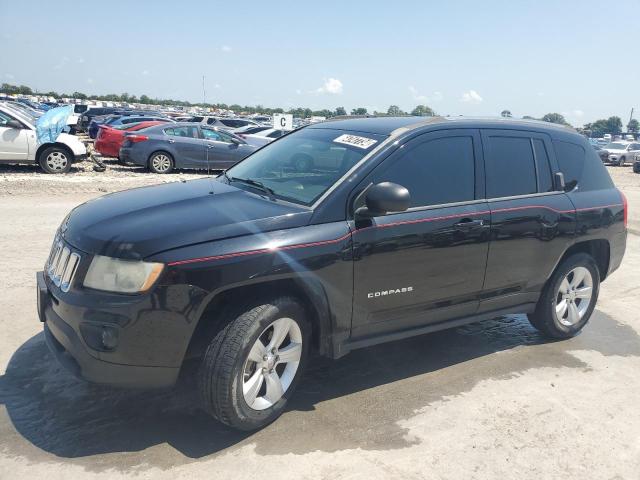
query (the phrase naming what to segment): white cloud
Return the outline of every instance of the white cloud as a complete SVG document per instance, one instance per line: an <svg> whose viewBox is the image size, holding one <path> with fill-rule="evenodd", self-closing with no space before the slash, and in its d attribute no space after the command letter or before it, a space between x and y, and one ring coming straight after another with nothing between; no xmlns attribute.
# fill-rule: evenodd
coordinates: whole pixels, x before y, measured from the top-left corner
<svg viewBox="0 0 640 480"><path fill-rule="evenodd" d="M70 60L69 57L65 56L60 59L60 60L53 68L57 70L59 70L61 69L68 64Z"/></svg>
<svg viewBox="0 0 640 480"><path fill-rule="evenodd" d="M579 109L576 109L572 111L574 117L580 118L584 116L584 112L583 111Z"/></svg>
<svg viewBox="0 0 640 480"><path fill-rule="evenodd" d="M483 98L474 90L470 90L468 91L463 93L460 99L460 101L467 103L473 103L477 104L482 102Z"/></svg>
<svg viewBox="0 0 640 480"><path fill-rule="evenodd" d="M222 51L227 53L232 51L232 47L231 47L227 45L223 45L221 48Z"/></svg>
<svg viewBox="0 0 640 480"><path fill-rule="evenodd" d="M422 103L430 103L442 101L444 97L442 92L436 91L430 96L419 93L417 89L413 86L409 86L408 89L411 94L414 101Z"/></svg>
<svg viewBox="0 0 640 480"><path fill-rule="evenodd" d="M7 73L6 74L5 72L4 77L8 79L13 79L15 78L13 74Z"/></svg>
<svg viewBox="0 0 640 480"><path fill-rule="evenodd" d="M413 86L409 86L408 88L413 98L413 100L420 102L426 102L428 99L426 95L422 95L418 93L417 89Z"/></svg>
<svg viewBox="0 0 640 480"><path fill-rule="evenodd" d="M144 70L140 73L144 76L148 76L150 72L149 71L145 69L146 70Z"/></svg>
<svg viewBox="0 0 640 480"><path fill-rule="evenodd" d="M302 94L302 90L300 89L296 89L295 93L298 95L301 95Z"/></svg>
<svg viewBox="0 0 640 480"><path fill-rule="evenodd" d="M216 89L220 89L221 87L221 85L219 84L215 84L214 87Z"/></svg>
<svg viewBox="0 0 640 480"><path fill-rule="evenodd" d="M87 78L87 83L89 84L93 84L94 82L93 78Z"/></svg>
<svg viewBox="0 0 640 480"><path fill-rule="evenodd" d="M79 64L83 64L85 61L86 60L82 57L80 57L77 59L77 63Z"/></svg>
<svg viewBox="0 0 640 480"><path fill-rule="evenodd" d="M343 83L338 79L333 78L329 78L329 79L325 81L324 85L316 90L317 93L342 94L343 90Z"/></svg>

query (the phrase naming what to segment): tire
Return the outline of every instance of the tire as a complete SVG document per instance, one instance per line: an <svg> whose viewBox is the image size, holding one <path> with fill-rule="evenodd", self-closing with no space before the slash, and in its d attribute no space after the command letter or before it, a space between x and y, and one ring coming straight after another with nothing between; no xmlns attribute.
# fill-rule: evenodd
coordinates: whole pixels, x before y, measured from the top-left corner
<svg viewBox="0 0 640 480"><path fill-rule="evenodd" d="M169 173L174 169L175 165L173 157L169 153L160 151L162 152L156 152L151 155L148 162L149 170L154 173L161 174L165 174Z"/></svg>
<svg viewBox="0 0 640 480"><path fill-rule="evenodd" d="M303 307L292 297L280 297L251 308L233 317L212 339L202 359L198 374L198 388L203 409L221 422L237 429L249 431L264 427L279 417L293 393L304 368L309 348L311 330ZM267 351L265 347L269 347L277 330L279 339L284 334L274 353ZM277 363L285 350L291 355L291 362Z"/></svg>
<svg viewBox="0 0 640 480"><path fill-rule="evenodd" d="M633 169L634 173L640 173L640 161L636 161L633 165Z"/></svg>
<svg viewBox="0 0 640 480"><path fill-rule="evenodd" d="M598 268L593 258L589 254L579 253L569 257L560 264L547 283L539 300L534 313L529 315L529 320L534 327L550 338L559 339L573 338L587 324L594 309L597 301L600 283L600 277ZM581 297L580 293L584 296L590 286L590 298ZM584 274L581 281L575 282ZM562 301L566 307L562 309ZM564 299L565 294L570 298Z"/></svg>
<svg viewBox="0 0 640 480"><path fill-rule="evenodd" d="M42 151L39 157L38 162L43 171L50 174L67 173L70 171L73 159L72 154L66 149L56 146L52 146Z"/></svg>
<svg viewBox="0 0 640 480"><path fill-rule="evenodd" d="M626 158L623 156L619 158L618 162L618 166L623 167L626 161Z"/></svg>

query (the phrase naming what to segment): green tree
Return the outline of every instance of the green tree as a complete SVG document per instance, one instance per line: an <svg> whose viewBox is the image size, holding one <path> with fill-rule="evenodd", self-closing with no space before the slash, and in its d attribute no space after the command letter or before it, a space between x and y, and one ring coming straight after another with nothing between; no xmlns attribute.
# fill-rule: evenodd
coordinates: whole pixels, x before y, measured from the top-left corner
<svg viewBox="0 0 640 480"><path fill-rule="evenodd" d="M351 114L352 115L367 115L368 112L366 108L362 107L358 107L360 108L356 108L352 109Z"/></svg>
<svg viewBox="0 0 640 480"><path fill-rule="evenodd" d="M505 118L511 118L512 116L512 114L510 110L506 110L506 109L501 112L501 116Z"/></svg>
<svg viewBox="0 0 640 480"><path fill-rule="evenodd" d="M388 107L387 114L387 115L394 116L404 115L403 114L405 113L396 105L391 105Z"/></svg>
<svg viewBox="0 0 640 480"><path fill-rule="evenodd" d="M635 119L631 119L628 124L627 127L627 131L633 133L637 133L640 129L640 123L639 121Z"/></svg>
<svg viewBox="0 0 640 480"><path fill-rule="evenodd" d="M566 120L563 115L562 115L558 113L546 113L541 119L542 121L563 125L570 126L570 125Z"/></svg>
<svg viewBox="0 0 640 480"><path fill-rule="evenodd" d="M19 93L23 95L31 95L34 93L30 87L23 85L21 85L17 88L19 88Z"/></svg>
<svg viewBox="0 0 640 480"><path fill-rule="evenodd" d="M72 97L76 99L80 99L82 100L87 99L87 95L83 93L79 92L73 92Z"/></svg>
<svg viewBox="0 0 640 480"><path fill-rule="evenodd" d="M347 113L344 107L341 106L336 108L335 113L336 116L342 116L347 115Z"/></svg>
<svg viewBox="0 0 640 480"><path fill-rule="evenodd" d="M528 120L536 120L536 118L531 116L526 115L522 117L523 119Z"/></svg>
<svg viewBox="0 0 640 480"><path fill-rule="evenodd" d="M412 110L411 115L418 116L433 116L436 114L435 113L432 108L426 105L418 105Z"/></svg>

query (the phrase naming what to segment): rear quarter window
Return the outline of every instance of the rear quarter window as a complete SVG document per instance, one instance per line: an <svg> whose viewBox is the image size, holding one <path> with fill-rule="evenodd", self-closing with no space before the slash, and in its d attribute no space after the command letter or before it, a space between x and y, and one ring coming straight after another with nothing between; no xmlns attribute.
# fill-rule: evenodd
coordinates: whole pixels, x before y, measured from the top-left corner
<svg viewBox="0 0 640 480"><path fill-rule="evenodd" d="M571 191L577 188L583 191L613 188L613 183L607 171L599 157L593 148L586 149L582 146L574 143L557 140L553 141L559 168L563 174L565 179L565 191Z"/></svg>

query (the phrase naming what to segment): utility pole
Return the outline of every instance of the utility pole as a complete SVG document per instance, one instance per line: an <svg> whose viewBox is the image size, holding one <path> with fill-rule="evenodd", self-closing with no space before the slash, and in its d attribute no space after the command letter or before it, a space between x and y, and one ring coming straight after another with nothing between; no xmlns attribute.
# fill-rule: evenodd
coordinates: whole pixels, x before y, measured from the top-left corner
<svg viewBox="0 0 640 480"><path fill-rule="evenodd" d="M629 123L631 123L631 121L633 118L634 108L632 107L630 115Z"/></svg>
<svg viewBox="0 0 640 480"><path fill-rule="evenodd" d="M206 99L205 82L205 77L203 74L202 78L202 82L203 100L203 107L205 103L206 105Z"/></svg>

